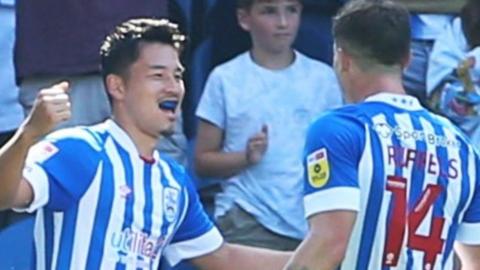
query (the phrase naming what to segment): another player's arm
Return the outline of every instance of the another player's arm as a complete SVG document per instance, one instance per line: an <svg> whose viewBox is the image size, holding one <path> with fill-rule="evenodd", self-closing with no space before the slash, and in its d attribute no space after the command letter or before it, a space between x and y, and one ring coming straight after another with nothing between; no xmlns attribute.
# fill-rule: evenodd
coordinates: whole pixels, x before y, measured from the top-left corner
<svg viewBox="0 0 480 270"><path fill-rule="evenodd" d="M462 266L462 270L473 270L480 269L480 245L469 245L460 243L456 243L455 245L455 249L457 253L460 258Z"/></svg>
<svg viewBox="0 0 480 270"><path fill-rule="evenodd" d="M229 269L230 270L261 269L266 270L282 269L285 265L291 255L291 252L274 251L265 249L225 243L217 250L207 255L192 259L193 263L202 269L215 270Z"/></svg>
<svg viewBox="0 0 480 270"><path fill-rule="evenodd" d="M467 0L393 0L397 2L404 4L409 10L413 12L424 13L459 13L461 9L465 4Z"/></svg>
<svg viewBox="0 0 480 270"><path fill-rule="evenodd" d="M200 118L195 154L195 165L198 175L205 177L220 177L225 178L236 174L248 167L260 161L266 149L268 137L266 127L265 127L257 134L255 134L249 139L245 150L236 152L224 152L222 148L224 137L224 130L212 123Z"/></svg>
<svg viewBox="0 0 480 270"><path fill-rule="evenodd" d="M33 199L33 190L29 183L22 177L22 173L29 148L34 144L42 137L52 130L55 125L70 118L70 104L66 93L68 89L68 83L63 82L48 89L41 90L38 95L31 113L20 127L12 139L0 149L0 170L2 173L0 177L0 209L4 209L27 206Z"/></svg>
<svg viewBox="0 0 480 270"><path fill-rule="evenodd" d="M352 211L337 211L324 212L314 215L309 218L310 229L308 234L302 243L297 249L285 269L288 270L325 270L336 269L343 259L345 255L351 233L356 217L356 213Z"/></svg>

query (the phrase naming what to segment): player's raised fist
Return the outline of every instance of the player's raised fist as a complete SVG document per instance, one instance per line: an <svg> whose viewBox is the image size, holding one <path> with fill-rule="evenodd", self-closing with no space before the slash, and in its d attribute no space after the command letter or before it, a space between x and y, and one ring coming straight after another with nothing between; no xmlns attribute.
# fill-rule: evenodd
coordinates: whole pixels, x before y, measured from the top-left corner
<svg viewBox="0 0 480 270"><path fill-rule="evenodd" d="M28 135L35 139L38 139L44 136L48 133L58 124L69 119L71 116L71 106L68 94L69 88L69 83L64 81L48 88L42 89L38 94L31 111L24 124L24 128Z"/></svg>

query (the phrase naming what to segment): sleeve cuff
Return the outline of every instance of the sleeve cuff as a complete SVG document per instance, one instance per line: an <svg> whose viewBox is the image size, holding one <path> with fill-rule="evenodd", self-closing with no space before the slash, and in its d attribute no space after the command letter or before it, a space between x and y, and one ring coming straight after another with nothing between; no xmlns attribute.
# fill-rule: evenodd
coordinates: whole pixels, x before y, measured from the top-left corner
<svg viewBox="0 0 480 270"><path fill-rule="evenodd" d="M218 249L223 243L223 238L217 228L213 227L210 231L196 238L172 244L166 247L164 254L171 266L173 266L177 264L181 261L185 259L189 259L205 255L214 251Z"/></svg>
<svg viewBox="0 0 480 270"><path fill-rule="evenodd" d="M459 227L457 232L456 239L458 241L465 244L470 245L479 245L480 243L480 223L461 223Z"/></svg>
<svg viewBox="0 0 480 270"><path fill-rule="evenodd" d="M213 124L221 129L224 129L224 126L221 119L218 118L220 117L216 117L216 115L203 110L200 107L197 109L196 116L201 119L205 121L209 122Z"/></svg>
<svg viewBox="0 0 480 270"><path fill-rule="evenodd" d="M347 210L360 211L360 191L358 188L348 187L338 187L320 191L318 191L304 196L304 200L305 214L306 218L307 218L317 213L335 210Z"/></svg>
<svg viewBox="0 0 480 270"><path fill-rule="evenodd" d="M29 205L24 208L13 208L14 211L19 212L23 212L32 213L38 209L42 207L48 202L49 194L49 188L48 177L44 170L39 165L35 164L27 164L23 170L23 178L29 183L32 188L33 192L33 200Z"/></svg>

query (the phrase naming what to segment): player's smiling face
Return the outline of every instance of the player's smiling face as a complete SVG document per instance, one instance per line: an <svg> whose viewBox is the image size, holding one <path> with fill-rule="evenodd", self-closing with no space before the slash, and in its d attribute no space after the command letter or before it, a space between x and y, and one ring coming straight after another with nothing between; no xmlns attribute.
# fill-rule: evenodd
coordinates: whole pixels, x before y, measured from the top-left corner
<svg viewBox="0 0 480 270"><path fill-rule="evenodd" d="M175 125L176 113L177 115L184 95L184 87L182 75L184 69L179 60L178 50L169 45L158 43L144 43L139 45L139 55L137 60L128 68L128 74L124 80L126 89L123 103L130 122L143 133L147 134L152 137L157 137L160 135L169 135L173 133Z"/></svg>

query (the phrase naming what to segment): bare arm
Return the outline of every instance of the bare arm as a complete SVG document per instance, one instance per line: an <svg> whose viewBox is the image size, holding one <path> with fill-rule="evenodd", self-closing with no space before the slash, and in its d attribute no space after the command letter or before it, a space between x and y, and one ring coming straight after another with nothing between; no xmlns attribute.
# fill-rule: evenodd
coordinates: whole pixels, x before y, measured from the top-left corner
<svg viewBox="0 0 480 270"><path fill-rule="evenodd" d="M230 244L224 244L216 251L210 254L198 258L192 259L193 263L202 269L215 270L221 270L225 269L234 270L247 270L245 269L254 270L267 270L282 269L290 257L291 252L276 251L259 248Z"/></svg>
<svg viewBox="0 0 480 270"><path fill-rule="evenodd" d="M352 211L331 211L315 215L309 218L310 230L307 236L298 248L285 269L288 270L331 270L336 269L343 259L345 255L346 250L350 236L356 217L356 213Z"/></svg>
<svg viewBox="0 0 480 270"><path fill-rule="evenodd" d="M0 180L0 209L6 209L16 207L24 207L30 204L33 199L33 191L30 185L22 176L22 171L24 167L27 154L30 147L53 128L57 123L67 120L70 116L70 106L66 92L68 88L68 83L64 83L53 86L51 89L45 89L40 91L31 113L24 122L11 140L0 149L0 171L2 172Z"/></svg>
<svg viewBox="0 0 480 270"><path fill-rule="evenodd" d="M456 243L455 246L455 250L456 250L461 262L462 266L461 270L475 270L480 269L480 246L476 245L475 246L458 243Z"/></svg>
<svg viewBox="0 0 480 270"><path fill-rule="evenodd" d="M224 152L222 149L224 137L224 131L210 122L201 119L199 124L195 154L195 166L198 175L202 177L217 177L226 178L236 174L248 167L260 161L266 149L267 141L266 135L261 132L252 136L249 140L244 151L234 152Z"/></svg>
<svg viewBox="0 0 480 270"><path fill-rule="evenodd" d="M404 4L410 11L420 13L459 13L461 9L465 4L467 0L393 0L397 2Z"/></svg>

